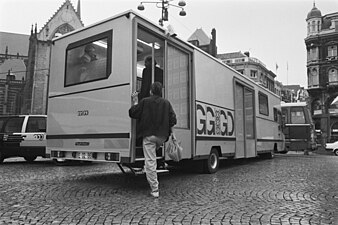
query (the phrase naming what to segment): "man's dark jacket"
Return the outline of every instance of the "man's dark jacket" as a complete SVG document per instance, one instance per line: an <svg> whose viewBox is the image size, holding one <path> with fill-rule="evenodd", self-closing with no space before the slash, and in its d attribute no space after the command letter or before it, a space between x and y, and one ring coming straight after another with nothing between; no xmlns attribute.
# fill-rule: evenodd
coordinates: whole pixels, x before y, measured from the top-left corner
<svg viewBox="0 0 338 225"><path fill-rule="evenodd" d="M170 134L170 128L174 126L177 122L176 115L169 101L161 97L154 95L143 99L136 105L132 106L129 110L129 115L131 118L138 119L139 121L138 125L140 129L136 129L140 131L137 136L140 137L145 137L154 135L160 137L168 137Z"/></svg>

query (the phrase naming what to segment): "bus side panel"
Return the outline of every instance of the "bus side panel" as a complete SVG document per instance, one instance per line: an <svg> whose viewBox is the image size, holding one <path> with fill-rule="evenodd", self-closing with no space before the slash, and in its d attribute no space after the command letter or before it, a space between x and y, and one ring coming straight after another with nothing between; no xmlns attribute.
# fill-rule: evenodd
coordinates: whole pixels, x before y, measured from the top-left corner
<svg viewBox="0 0 338 225"><path fill-rule="evenodd" d="M212 147L220 147L222 154L234 154L235 148L234 108L233 95L233 76L236 73L219 62L212 59L208 56L198 51L195 51L195 62L196 98L196 140L197 138L195 154L196 156L209 155ZM209 142L208 138L214 140ZM232 139L232 141L227 140Z"/></svg>
<svg viewBox="0 0 338 225"><path fill-rule="evenodd" d="M210 149L215 148L220 148L222 152L221 151L223 157L230 156L234 156L235 154L236 142L234 141L227 141L207 140L197 140L196 143L196 148L198 151L198 156L208 156L210 152Z"/></svg>
<svg viewBox="0 0 338 225"><path fill-rule="evenodd" d="M272 150L274 149L274 145L276 142L276 138L275 134L277 133L278 128L278 124L265 119L257 118L257 152L263 151Z"/></svg>
<svg viewBox="0 0 338 225"><path fill-rule="evenodd" d="M124 137L128 136L130 132L130 119L128 114L128 110L130 106L130 85L123 86L105 89L95 91L95 95L89 92L54 98L50 98L50 112L48 116L48 135L59 135L63 136L68 135L73 135L79 138L71 139L66 139L48 140L48 148L56 147L71 150L87 150L106 151L109 149L118 149L124 152L122 156L129 156L129 139ZM110 134L103 138L91 138L91 134L93 137L97 134ZM88 142L90 145L78 145L77 142ZM109 138L111 136L116 138Z"/></svg>
<svg viewBox="0 0 338 225"><path fill-rule="evenodd" d="M268 96L268 115L264 115L260 113L259 99L257 94L256 97L256 114L257 118L256 122L257 138L257 153L264 151L264 152L269 151L273 151L276 143L277 151L283 151L284 145L283 134L279 123L277 117L278 117L277 110L275 112L273 108L280 109L280 101L279 97L275 95L270 93L266 89L260 88L256 91L265 94Z"/></svg>

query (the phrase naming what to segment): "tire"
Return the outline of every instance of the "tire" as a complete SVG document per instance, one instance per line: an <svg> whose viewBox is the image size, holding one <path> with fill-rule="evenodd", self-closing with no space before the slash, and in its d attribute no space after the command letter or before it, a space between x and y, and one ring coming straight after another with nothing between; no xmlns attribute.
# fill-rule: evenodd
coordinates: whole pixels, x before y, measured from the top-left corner
<svg viewBox="0 0 338 225"><path fill-rule="evenodd" d="M0 164L3 163L3 162L5 158L2 152L0 152Z"/></svg>
<svg viewBox="0 0 338 225"><path fill-rule="evenodd" d="M265 153L258 155L261 157L259 158L266 159L270 159L274 158L274 156L273 152L267 152L269 153Z"/></svg>
<svg viewBox="0 0 338 225"><path fill-rule="evenodd" d="M28 162L32 162L38 157L36 156L25 156L24 159Z"/></svg>
<svg viewBox="0 0 338 225"><path fill-rule="evenodd" d="M210 153L210 154L206 160L204 162L203 169L205 173L207 173L211 174L217 172L220 163L219 159L219 155L217 150L213 148Z"/></svg>
<svg viewBox="0 0 338 225"><path fill-rule="evenodd" d="M65 160L63 160L53 159L54 164L57 166L68 166L69 165L69 161Z"/></svg>
<svg viewBox="0 0 338 225"><path fill-rule="evenodd" d="M335 156L338 156L338 149L335 149L333 152Z"/></svg>

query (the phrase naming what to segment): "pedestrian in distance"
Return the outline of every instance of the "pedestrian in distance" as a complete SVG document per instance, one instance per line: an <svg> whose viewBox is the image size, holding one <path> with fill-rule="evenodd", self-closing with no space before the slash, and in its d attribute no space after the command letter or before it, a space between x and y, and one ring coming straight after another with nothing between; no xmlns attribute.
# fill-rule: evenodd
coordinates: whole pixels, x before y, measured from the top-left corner
<svg viewBox="0 0 338 225"><path fill-rule="evenodd" d="M159 184L156 170L157 166L156 155L156 150L166 141L167 141L171 133L172 128L177 122L176 115L169 101L161 97L162 93L162 86L160 82L154 82L150 88L150 96L145 98L138 102L138 93L136 92L132 93L133 106L129 110L129 117L139 120L140 131L139 135L143 138L143 150L145 161L144 169L146 174L146 177L151 189L151 195L154 197L159 197Z"/></svg>

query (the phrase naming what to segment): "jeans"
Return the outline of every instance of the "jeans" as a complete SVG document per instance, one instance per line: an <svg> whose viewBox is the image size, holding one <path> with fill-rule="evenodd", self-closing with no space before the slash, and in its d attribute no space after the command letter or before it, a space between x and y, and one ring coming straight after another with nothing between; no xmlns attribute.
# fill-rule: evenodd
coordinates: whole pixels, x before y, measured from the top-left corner
<svg viewBox="0 0 338 225"><path fill-rule="evenodd" d="M143 138L143 151L145 159L145 163L144 168L146 173L146 177L152 191L158 191L159 182L158 182L156 169L157 167L156 154L156 150L165 142L166 138L166 137L149 136Z"/></svg>

